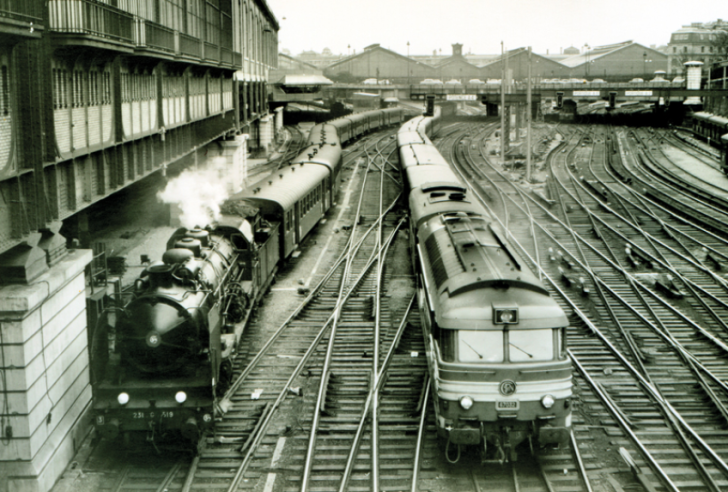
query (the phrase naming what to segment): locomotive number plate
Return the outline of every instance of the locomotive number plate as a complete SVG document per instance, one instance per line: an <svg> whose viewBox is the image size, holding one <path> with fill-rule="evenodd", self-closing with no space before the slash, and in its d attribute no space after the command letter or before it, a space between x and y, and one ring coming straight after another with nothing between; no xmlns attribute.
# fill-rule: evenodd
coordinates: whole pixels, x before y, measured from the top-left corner
<svg viewBox="0 0 728 492"><path fill-rule="evenodd" d="M510 410L510 411L519 409L519 401L515 400L516 401L509 401L497 400L496 403L496 410Z"/></svg>
<svg viewBox="0 0 728 492"><path fill-rule="evenodd" d="M136 412L136 411L132 413L132 419L154 419L155 417L168 418L173 418L175 413L171 411L151 412Z"/></svg>

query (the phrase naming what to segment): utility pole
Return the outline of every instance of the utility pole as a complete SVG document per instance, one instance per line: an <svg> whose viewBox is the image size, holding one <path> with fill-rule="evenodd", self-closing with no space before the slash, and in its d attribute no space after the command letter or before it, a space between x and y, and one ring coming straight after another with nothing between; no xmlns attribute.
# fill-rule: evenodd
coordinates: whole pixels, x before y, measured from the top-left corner
<svg viewBox="0 0 728 492"><path fill-rule="evenodd" d="M532 51L530 45L528 48L528 68L527 91L527 98L526 121L527 128L526 149L526 180L529 184L531 181L531 128L532 106L532 82L531 78L532 64Z"/></svg>
<svg viewBox="0 0 728 492"><path fill-rule="evenodd" d="M506 70L505 57L504 44L505 43L501 42L502 54L502 66L501 89L501 105L500 109L501 123L500 142L501 152L501 157L504 167L505 165L505 137L504 133L506 128L505 125L505 84Z"/></svg>

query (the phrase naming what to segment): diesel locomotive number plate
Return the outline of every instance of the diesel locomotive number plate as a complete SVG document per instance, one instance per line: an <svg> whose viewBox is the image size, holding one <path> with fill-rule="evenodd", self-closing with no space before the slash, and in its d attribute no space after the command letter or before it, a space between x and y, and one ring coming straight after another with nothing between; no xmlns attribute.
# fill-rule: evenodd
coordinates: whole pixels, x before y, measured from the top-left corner
<svg viewBox="0 0 728 492"><path fill-rule="evenodd" d="M507 401L497 400L496 403L496 410L508 410L510 411L519 409L519 401Z"/></svg>

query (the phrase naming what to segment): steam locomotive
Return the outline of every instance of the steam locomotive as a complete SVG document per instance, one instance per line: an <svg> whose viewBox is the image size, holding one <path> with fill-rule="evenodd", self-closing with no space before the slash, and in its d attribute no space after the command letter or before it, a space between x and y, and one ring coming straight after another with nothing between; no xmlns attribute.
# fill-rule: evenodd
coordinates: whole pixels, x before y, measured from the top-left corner
<svg viewBox="0 0 728 492"><path fill-rule="evenodd" d="M351 115L312 128L304 151L292 162L227 200L222 206L223 218L203 229L179 229L169 238L162 260L151 264L136 280L129 301L105 310L91 335L91 371L95 425L101 437L111 439L138 433L155 442L165 437L181 437L196 444L202 434L213 426L221 400L234 375L232 361L252 308L272 282L280 263L286 260L335 202L341 158L341 145L373 130L402 122L402 109L392 108Z"/></svg>
<svg viewBox="0 0 728 492"><path fill-rule="evenodd" d="M568 320L565 314L507 239L505 234L457 176L428 138L439 125L439 116L413 118L402 126L397 136L401 164L406 176L409 193L411 250L418 281L418 303L431 379L438 437L445 448L446 458L453 462L459 459L462 445L483 445L486 454L492 446L492 457L500 462L517 459L516 446L527 440L533 444L564 443L569 439L571 420L572 372L565 345Z"/></svg>

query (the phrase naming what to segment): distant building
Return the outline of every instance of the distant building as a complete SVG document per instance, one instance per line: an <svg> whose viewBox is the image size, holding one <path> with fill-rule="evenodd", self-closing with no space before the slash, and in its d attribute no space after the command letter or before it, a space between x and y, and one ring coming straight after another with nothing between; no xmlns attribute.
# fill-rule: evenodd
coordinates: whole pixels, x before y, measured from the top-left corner
<svg viewBox="0 0 728 492"><path fill-rule="evenodd" d="M432 76L436 71L432 66L424 64L390 50L383 48L378 44L373 44L365 48L363 52L344 58L328 66L324 71L325 76L335 81L344 82L360 82L369 78L386 79L393 83L414 83Z"/></svg>
<svg viewBox="0 0 728 492"><path fill-rule="evenodd" d="M569 68L558 62L539 54L531 53L531 74L533 78L538 79L568 78L570 72ZM528 74L528 50L525 48L516 48L507 52L507 65L510 76L515 80L519 80L527 78ZM500 55L488 64L481 68L481 77L484 79L499 79L502 77L503 63L503 58Z"/></svg>
<svg viewBox="0 0 728 492"><path fill-rule="evenodd" d="M288 55L279 52L278 59L278 66L275 68L270 70L268 79L270 83L275 83L281 79L284 75L320 75L324 72L319 67Z"/></svg>
<svg viewBox="0 0 728 492"><path fill-rule="evenodd" d="M304 52L296 58L323 69L324 75L336 82L349 83L360 83L367 79L387 80L394 84L417 84L426 79L438 79L444 82L454 79L466 84L471 79L501 79L503 58L501 54L476 55L470 54L463 55L463 44L454 43L451 56L440 55L437 49L430 55L413 55L408 57L375 44L367 46L362 52L343 57L328 58L311 51ZM557 54L542 54L532 53L532 76L537 79L594 78L606 78L616 82L638 78L651 79L656 70L667 70L668 56L664 51L630 41L596 47L581 53L579 49L572 46ZM527 78L528 64L527 49L522 47L508 51L508 71L515 80Z"/></svg>
<svg viewBox="0 0 728 492"><path fill-rule="evenodd" d="M701 61L707 66L727 59L726 53L728 46L728 21L719 20L707 23L693 23L672 33L667 49L668 61L668 75L672 76L682 74L684 69L683 64L688 61Z"/></svg>
<svg viewBox="0 0 728 492"><path fill-rule="evenodd" d="M575 78L587 79L600 78L607 78L611 81L628 81L633 78L642 78L646 80L652 79L655 71L667 69L668 56L663 53L630 40L625 42L591 48L583 53L577 54L561 61L560 63L570 68L570 77Z"/></svg>

